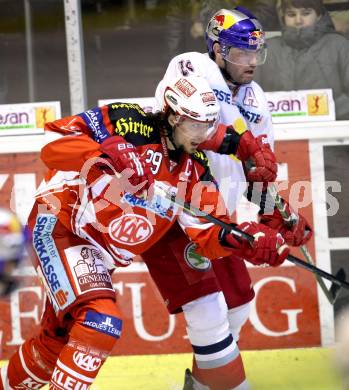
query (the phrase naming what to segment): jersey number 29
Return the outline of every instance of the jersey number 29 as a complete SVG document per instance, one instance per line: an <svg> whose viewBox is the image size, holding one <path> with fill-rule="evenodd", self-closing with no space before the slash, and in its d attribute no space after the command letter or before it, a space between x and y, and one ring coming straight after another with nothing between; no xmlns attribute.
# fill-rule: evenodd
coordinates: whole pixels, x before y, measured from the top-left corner
<svg viewBox="0 0 349 390"><path fill-rule="evenodd" d="M150 149L148 149L146 153L146 160L145 160L148 164L152 164L151 171L155 176L158 172L159 171L163 156L162 155L160 152L156 152Z"/></svg>

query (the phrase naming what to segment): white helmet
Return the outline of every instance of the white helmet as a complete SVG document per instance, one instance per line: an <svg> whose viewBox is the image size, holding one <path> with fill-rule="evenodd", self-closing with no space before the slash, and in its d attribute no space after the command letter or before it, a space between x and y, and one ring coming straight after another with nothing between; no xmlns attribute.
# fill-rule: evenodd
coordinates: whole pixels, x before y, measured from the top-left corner
<svg viewBox="0 0 349 390"><path fill-rule="evenodd" d="M189 118L199 122L212 122L216 124L219 118L220 107L216 98L215 94L209 85L206 79L200 76L193 75L185 77L183 76L170 79L163 79L159 84L156 91L156 97L157 103L162 112L166 112L171 108L176 116Z"/></svg>

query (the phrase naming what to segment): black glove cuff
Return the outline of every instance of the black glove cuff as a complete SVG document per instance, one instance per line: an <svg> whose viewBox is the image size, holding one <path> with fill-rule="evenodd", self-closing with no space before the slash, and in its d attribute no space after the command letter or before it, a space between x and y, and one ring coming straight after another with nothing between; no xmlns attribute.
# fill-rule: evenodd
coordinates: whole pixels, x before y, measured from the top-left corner
<svg viewBox="0 0 349 390"><path fill-rule="evenodd" d="M236 155L239 145L241 136L230 126L228 127L227 127L225 136L221 145L217 151L217 153L224 154L228 154L226 155L232 154Z"/></svg>

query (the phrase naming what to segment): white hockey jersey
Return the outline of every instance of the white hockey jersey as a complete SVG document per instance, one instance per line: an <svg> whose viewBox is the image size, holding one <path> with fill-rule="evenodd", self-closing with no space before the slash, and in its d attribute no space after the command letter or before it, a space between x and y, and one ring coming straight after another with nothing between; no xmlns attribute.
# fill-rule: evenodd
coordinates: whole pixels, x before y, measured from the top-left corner
<svg viewBox="0 0 349 390"><path fill-rule="evenodd" d="M243 117L248 129L252 132L254 136L265 134L270 145L273 149L274 143L274 139L271 115L268 109L267 101L264 93L260 86L254 81L248 84L242 85L237 88L233 91L230 90L217 64L209 58L208 54L204 54L196 52L187 52L179 55L173 58L169 64L163 79L166 80L182 75L196 74L205 77L214 91L220 103L221 111L220 122L229 125L235 126L236 121L241 121ZM215 153L210 151L205 151L206 155L208 156L213 174L218 182L220 187L220 191L223 196L229 212L233 213L246 188L245 176L243 170L241 162L228 156ZM160 81L155 95L160 96L163 92L164 81Z"/></svg>

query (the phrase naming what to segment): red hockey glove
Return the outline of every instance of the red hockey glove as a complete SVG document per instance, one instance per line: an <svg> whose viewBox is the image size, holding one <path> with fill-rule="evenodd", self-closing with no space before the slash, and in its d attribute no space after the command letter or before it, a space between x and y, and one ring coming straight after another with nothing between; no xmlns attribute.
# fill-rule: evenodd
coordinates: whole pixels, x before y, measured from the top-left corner
<svg viewBox="0 0 349 390"><path fill-rule="evenodd" d="M264 134L256 138L255 139L250 131L246 131L241 135L239 146L237 150L237 157L244 162L249 162L253 168L247 170L247 180L251 182L274 182L277 175L277 165L275 156L268 143L263 143Z"/></svg>
<svg viewBox="0 0 349 390"><path fill-rule="evenodd" d="M129 182L134 186L137 186L135 193L138 193L148 189L154 183L154 179L150 169L151 167L142 156L141 157L133 144L127 142L122 136L112 136L102 143L100 148L103 153L109 157L111 163L117 172L122 173L126 168L131 170L132 174L129 178Z"/></svg>
<svg viewBox="0 0 349 390"><path fill-rule="evenodd" d="M271 228L276 230L281 233L285 240L288 245L293 246L300 246L305 244L312 236L312 229L307 221L301 214L297 214L290 206L285 200L282 200L284 204L285 212L289 217L287 221L284 220L279 210L275 207L272 215L261 215L260 222Z"/></svg>
<svg viewBox="0 0 349 390"><path fill-rule="evenodd" d="M264 225L253 222L245 222L236 227L255 237L253 243L250 243L246 240L237 238L232 234L229 233L224 236L223 242L232 248L234 254L245 259L255 265L261 265L266 263L274 267L281 265L288 255L290 251L283 238L278 232Z"/></svg>

